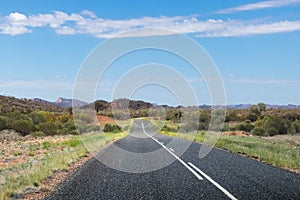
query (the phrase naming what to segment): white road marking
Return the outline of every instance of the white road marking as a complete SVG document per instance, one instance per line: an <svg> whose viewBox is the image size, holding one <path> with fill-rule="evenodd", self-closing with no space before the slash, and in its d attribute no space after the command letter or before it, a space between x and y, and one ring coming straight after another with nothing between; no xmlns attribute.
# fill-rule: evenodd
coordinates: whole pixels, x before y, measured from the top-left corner
<svg viewBox="0 0 300 200"><path fill-rule="evenodd" d="M142 121L142 126L144 134L152 139L160 145L167 151L172 155L183 165L196 176L199 180L203 180L203 178L192 168L182 160L175 154L171 151L165 146L163 144L156 140L150 135L146 133L143 122Z"/></svg>
<svg viewBox="0 0 300 200"><path fill-rule="evenodd" d="M203 172L197 167L190 162L187 163L192 167L192 168L198 172L203 176L210 182L223 192L223 193L231 199L233 200L237 200L237 198L235 197L220 185L207 175Z"/></svg>
<svg viewBox="0 0 300 200"><path fill-rule="evenodd" d="M173 153L174 151L174 149L170 148L169 148Z"/></svg>

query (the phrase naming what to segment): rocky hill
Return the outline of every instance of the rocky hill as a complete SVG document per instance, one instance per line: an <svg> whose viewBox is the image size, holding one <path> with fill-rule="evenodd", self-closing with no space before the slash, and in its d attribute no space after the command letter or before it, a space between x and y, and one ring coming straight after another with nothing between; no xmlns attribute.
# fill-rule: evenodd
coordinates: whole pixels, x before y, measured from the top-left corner
<svg viewBox="0 0 300 200"><path fill-rule="evenodd" d="M7 112L18 111L24 113L28 113L35 110L40 110L54 112L64 112L67 110L66 109L50 103L46 101L39 99L40 100L26 99L20 99L13 97L8 96L4 96L0 95L0 112L4 112L3 113Z"/></svg>
<svg viewBox="0 0 300 200"><path fill-rule="evenodd" d="M50 104L65 108L69 108L73 106L74 107L81 107L87 105L88 103L75 99L69 99L60 97L54 102L53 102L38 98L33 98L31 99L32 101L46 104Z"/></svg>
<svg viewBox="0 0 300 200"><path fill-rule="evenodd" d="M88 104L88 103L75 99L68 99L60 97L59 97L56 102L53 103L56 105L62 107L81 107Z"/></svg>

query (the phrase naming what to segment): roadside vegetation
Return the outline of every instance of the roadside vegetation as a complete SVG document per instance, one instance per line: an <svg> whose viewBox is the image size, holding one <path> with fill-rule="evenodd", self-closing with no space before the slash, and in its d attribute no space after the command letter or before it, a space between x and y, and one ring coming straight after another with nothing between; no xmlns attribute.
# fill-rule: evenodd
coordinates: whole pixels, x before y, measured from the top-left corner
<svg viewBox="0 0 300 200"><path fill-rule="evenodd" d="M97 152L106 144L114 140L124 137L130 128L131 120L124 120L117 123L111 117L104 120L100 115L97 119L84 113L76 114L75 119L71 109L63 108L53 105L34 102L30 100L23 100L12 97L8 97L0 96L0 199L8 199L21 197L18 195L28 191L46 190L42 182L54 173L68 169L75 162L81 158L93 152Z"/></svg>
<svg viewBox="0 0 300 200"><path fill-rule="evenodd" d="M17 194L29 189L43 189L42 181L49 177L53 172L65 170L74 162L80 158L92 152L91 149L97 151L104 145L114 140L124 137L127 133L123 132L119 133L93 133L76 136L69 135L59 136L37 137L29 137L25 138L21 141L17 141L17 135L10 141L7 140L3 146L1 144L0 169L0 199L9 199L17 196ZM85 146L91 147L87 150Z"/></svg>
<svg viewBox="0 0 300 200"><path fill-rule="evenodd" d="M300 174L300 135L279 135L272 137L267 137L253 136L245 134L239 135L227 135L227 132L222 133L224 134L219 135L218 139L215 145L215 147L229 151L233 153L244 155L264 162L273 166L279 167L293 171ZM169 136L173 137L177 137L204 144L205 135L210 133L207 131L199 131L195 136L195 133L191 134L187 133L180 133L170 130L166 130L165 128L159 133Z"/></svg>

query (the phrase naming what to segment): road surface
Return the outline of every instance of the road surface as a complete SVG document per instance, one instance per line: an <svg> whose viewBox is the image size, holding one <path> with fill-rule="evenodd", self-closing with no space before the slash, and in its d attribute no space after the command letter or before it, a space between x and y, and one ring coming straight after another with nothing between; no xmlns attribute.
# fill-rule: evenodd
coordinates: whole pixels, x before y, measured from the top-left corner
<svg viewBox="0 0 300 200"><path fill-rule="evenodd" d="M300 199L300 175L284 170L272 167L252 159L237 155L218 149L213 149L207 157L199 159L199 150L202 144L191 143L185 151L183 151L187 141L157 134L149 122L142 120L136 120L129 135L103 148L97 155L78 170L72 174L62 183L57 188L52 194L48 195L45 199L50 200L65 199L114 199Z"/></svg>

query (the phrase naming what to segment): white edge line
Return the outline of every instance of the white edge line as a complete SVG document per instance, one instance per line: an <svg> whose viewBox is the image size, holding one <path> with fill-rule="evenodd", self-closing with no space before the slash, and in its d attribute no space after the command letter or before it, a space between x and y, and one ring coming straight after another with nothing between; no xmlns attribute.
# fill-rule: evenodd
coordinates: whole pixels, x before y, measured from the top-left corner
<svg viewBox="0 0 300 200"><path fill-rule="evenodd" d="M165 146L158 141L155 140L152 136L147 134L144 128L144 125L142 121L142 126L144 134L151 138L152 139L160 145L167 151L172 155L183 165L191 172L200 180L203 180L203 178L192 168L182 160L175 154L171 151Z"/></svg>
<svg viewBox="0 0 300 200"><path fill-rule="evenodd" d="M203 176L210 182L223 192L223 193L231 199L233 200L237 200L237 198L235 197L220 185L207 175L203 172L197 167L190 162L187 163L192 167L192 168L198 172Z"/></svg>

